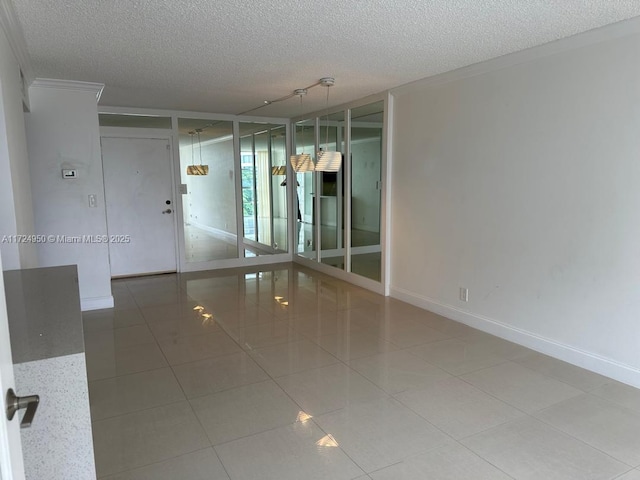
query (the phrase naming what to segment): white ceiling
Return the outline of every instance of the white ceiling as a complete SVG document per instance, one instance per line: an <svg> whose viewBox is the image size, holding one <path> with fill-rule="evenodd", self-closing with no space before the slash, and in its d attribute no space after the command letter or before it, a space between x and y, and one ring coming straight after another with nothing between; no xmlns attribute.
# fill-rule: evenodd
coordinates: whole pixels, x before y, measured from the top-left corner
<svg viewBox="0 0 640 480"><path fill-rule="evenodd" d="M330 89L331 105L344 103L419 79L565 37L640 14L640 0L200 0L12 0L21 23L36 76L106 83L101 104L230 113L239 113L313 83L325 76L334 76L337 84ZM290 117L302 113L298 98L260 108L258 115ZM324 108L326 89L317 86L304 98L302 109L306 112Z"/></svg>

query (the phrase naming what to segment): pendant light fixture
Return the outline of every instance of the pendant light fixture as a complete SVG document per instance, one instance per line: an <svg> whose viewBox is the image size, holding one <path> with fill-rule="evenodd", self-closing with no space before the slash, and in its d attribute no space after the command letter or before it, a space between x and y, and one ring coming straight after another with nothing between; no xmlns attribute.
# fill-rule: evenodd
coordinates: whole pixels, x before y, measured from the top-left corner
<svg viewBox="0 0 640 480"><path fill-rule="evenodd" d="M304 153L304 142L302 148L302 153L294 155L291 155L290 160L293 170L297 173L302 173L314 171L315 167L310 155ZM307 94L307 89L295 89L294 94L300 96L300 109L302 114L302 100L303 96ZM302 125L301 137L304 132L304 122Z"/></svg>
<svg viewBox="0 0 640 480"><path fill-rule="evenodd" d="M329 143L329 88L335 84L334 78L328 77L320 79L320 85L321 85L327 88L326 110L326 135L324 149L320 148L317 155L317 160L315 168L316 171L329 172L337 172L340 170L342 161L342 152L328 151Z"/></svg>
<svg viewBox="0 0 640 480"><path fill-rule="evenodd" d="M208 175L209 171L208 165L202 165L202 150L200 133L204 130L200 128L193 131L188 132L191 137L192 157L192 165L187 166L187 175L197 175L199 176ZM198 141L199 153L200 161L200 165L195 165L194 158L194 136L197 135Z"/></svg>
<svg viewBox="0 0 640 480"><path fill-rule="evenodd" d="M319 86L327 87L327 126L325 148L319 148L316 165L313 161L310 154L304 153L304 142L302 148L302 153L296 154L290 156L290 163L293 169L297 173L302 173L315 171L332 172L336 172L340 170L342 161L342 152L328 151L328 135L329 127L328 123L329 115L329 92L328 88L335 84L335 79L332 77L323 77L318 81L304 88L294 90L292 93L273 100L264 100L262 104L256 107L237 114L242 115L253 112L264 107L280 102L285 101L295 96L300 97L300 113L303 114L302 103L302 97L307 95L309 89ZM272 175L280 174L278 170L272 169ZM304 135L304 121L302 125L301 137Z"/></svg>

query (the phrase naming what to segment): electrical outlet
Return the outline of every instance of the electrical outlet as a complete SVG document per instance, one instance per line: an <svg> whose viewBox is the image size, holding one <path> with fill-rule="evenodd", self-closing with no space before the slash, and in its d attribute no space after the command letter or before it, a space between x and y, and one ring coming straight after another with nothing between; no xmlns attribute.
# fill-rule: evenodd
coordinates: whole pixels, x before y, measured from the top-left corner
<svg viewBox="0 0 640 480"><path fill-rule="evenodd" d="M460 287L459 292L459 299L464 302L468 302L469 295L468 288Z"/></svg>

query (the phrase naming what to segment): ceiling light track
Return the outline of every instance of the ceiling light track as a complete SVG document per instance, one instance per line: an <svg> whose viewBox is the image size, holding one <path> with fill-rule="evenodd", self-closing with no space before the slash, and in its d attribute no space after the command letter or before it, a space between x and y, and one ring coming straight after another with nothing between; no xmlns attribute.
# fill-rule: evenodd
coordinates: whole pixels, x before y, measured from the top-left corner
<svg viewBox="0 0 640 480"><path fill-rule="evenodd" d="M310 155L304 153L304 143L300 154L294 154L290 156L290 162L293 169L296 173L317 172L339 172L342 162L342 153L337 151L329 151L329 88L335 84L334 78L330 77L324 77L312 86L320 85L327 88L326 105L326 134L324 148L320 147L316 155L316 164L313 160ZM299 95L302 106L302 96L307 94L307 89L294 90L294 95ZM303 135L304 129L304 123L302 123L302 130L301 135ZM335 147L337 148L337 138Z"/></svg>
<svg viewBox="0 0 640 480"><path fill-rule="evenodd" d="M310 85L300 89L295 89L292 93L276 99L270 100L265 100L262 105L256 107L242 112L236 115L244 115L255 111L265 107L272 104L284 101L297 96L302 96L307 94L309 89L313 88L317 86L323 86L327 87L335 85L335 79L332 77L324 77L316 82Z"/></svg>
<svg viewBox="0 0 640 480"><path fill-rule="evenodd" d="M318 164L316 165L309 154L304 153L304 147L302 153L291 155L290 160L293 170L297 173L311 172L315 171L322 172L335 172L339 171L342 161L342 153L329 150L329 87L335 86L335 79L332 77L324 77L316 82L303 88L295 89L292 93L276 99L270 100L265 100L262 105L242 112L237 114L239 116L258 110L274 103L282 102L294 97L299 97L302 106L302 98L307 95L309 89L319 86L327 87L326 106L326 135L324 149L321 147L317 153ZM204 175L208 174L208 166L202 164L202 150L200 134L205 130L223 122L219 121L206 124L187 133L191 136L192 146L192 165L188 167L188 174L193 175ZM197 135L200 154L200 165L195 165L193 157L193 139ZM304 129L304 123L302 127Z"/></svg>
<svg viewBox="0 0 640 480"><path fill-rule="evenodd" d="M332 77L323 77L315 83L303 88L295 89L292 93L276 99L270 100L265 100L262 105L242 112L237 114L238 116L247 114L272 104L284 101L294 97L300 97L308 95L308 90L317 86L322 86L329 87L335 85L335 79ZM199 128L200 132L224 122L220 121L210 123L206 124ZM196 130L191 131L187 133L196 135Z"/></svg>

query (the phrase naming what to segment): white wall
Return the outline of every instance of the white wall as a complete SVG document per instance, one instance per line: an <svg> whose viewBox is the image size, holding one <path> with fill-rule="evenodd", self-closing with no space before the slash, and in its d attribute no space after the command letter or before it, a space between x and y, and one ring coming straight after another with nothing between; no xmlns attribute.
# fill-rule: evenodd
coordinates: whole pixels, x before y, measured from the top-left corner
<svg viewBox="0 0 640 480"><path fill-rule="evenodd" d="M70 83L60 82L54 87L32 85L30 89L31 113L25 113L36 232L42 235L80 236L85 235L106 235L106 219L95 84ZM39 246L40 266L50 266L72 264L78 265L80 295L83 310L113 306L110 283L110 270L107 244L89 243L66 244L50 241ZM64 180L61 174L62 168L78 169L78 179ZM97 208L89 208L88 194L97 194Z"/></svg>
<svg viewBox="0 0 640 480"><path fill-rule="evenodd" d="M229 139L220 142L210 143L203 142L202 149L202 163L209 166L209 174L205 176L186 176L186 167L191 164L191 145L180 148L180 158L182 180L187 186L188 194L182 198L186 206L185 211L185 222L226 232L235 235L237 231L236 226L236 206L235 190L233 140ZM194 164L200 164L199 156Z"/></svg>
<svg viewBox="0 0 640 480"><path fill-rule="evenodd" d="M34 225L24 120L20 72L20 67L11 49L4 31L0 28L0 92L1 96L0 121L0 238L5 235L29 235L34 233ZM34 267L37 265L37 253L34 244L26 243L0 243L0 250L5 270Z"/></svg>
<svg viewBox="0 0 640 480"><path fill-rule="evenodd" d="M634 34L440 85L417 84L400 90L395 94L392 184L392 294L470 324L640 387L640 34ZM458 301L460 286L469 287L469 303Z"/></svg>

